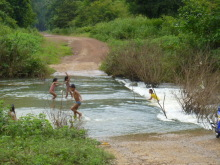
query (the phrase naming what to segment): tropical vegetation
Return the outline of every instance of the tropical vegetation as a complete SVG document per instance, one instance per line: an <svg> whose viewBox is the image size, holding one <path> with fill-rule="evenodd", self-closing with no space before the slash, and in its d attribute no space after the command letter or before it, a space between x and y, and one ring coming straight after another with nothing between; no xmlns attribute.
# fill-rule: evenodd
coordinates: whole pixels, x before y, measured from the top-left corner
<svg viewBox="0 0 220 165"><path fill-rule="evenodd" d="M7 77L45 77L52 71L48 68L48 64L58 63L61 56L70 54L71 50L63 43L58 43L46 40L42 36L38 31L47 31L53 33L69 35L81 35L96 38L107 43L111 49L110 52L100 68L110 75L128 78L132 80L145 82L147 86L151 85L155 87L162 83L173 83L178 85L182 88L181 98L177 98L182 106L183 110L189 114L193 113L197 115L198 119L210 119L215 115L215 111L220 101L220 42L220 0L154 0L61 0L0 0L0 78ZM67 143L60 141L70 140L77 141L79 138L71 139L69 135L74 134L76 130L64 128L58 129L51 129L51 125L41 116L39 119L32 116L28 116L17 123L13 121L1 118L1 126L5 128L1 130L1 144L4 149L5 153L1 159L7 163L18 164L28 160L35 164L45 161L49 164L66 164L63 162L54 163L52 159L59 161L54 157L62 157L62 160L76 161L76 164L83 164L89 159L89 154L83 151L92 151L82 146L82 151L75 151L80 153L80 160L73 159L69 160L70 151ZM21 134L23 128L20 125L26 125L36 119L36 123L45 123L33 127L34 131L32 132L26 131L33 139ZM54 143L54 139L59 140L65 147L61 149L56 148L53 152L51 147L57 147ZM67 132L67 135L62 137L54 135L55 131ZM42 147L45 145L49 149L39 152L37 147ZM91 147L95 142L86 140L86 144ZM15 155L15 159L11 159L10 155L14 153L20 153ZM39 146L31 145L37 142L41 143ZM44 134L46 130L50 132L49 136ZM76 143L81 143L81 139ZM25 158L24 154L29 156ZM18 129L17 133L14 129ZM72 147L76 144L71 144Z"/></svg>

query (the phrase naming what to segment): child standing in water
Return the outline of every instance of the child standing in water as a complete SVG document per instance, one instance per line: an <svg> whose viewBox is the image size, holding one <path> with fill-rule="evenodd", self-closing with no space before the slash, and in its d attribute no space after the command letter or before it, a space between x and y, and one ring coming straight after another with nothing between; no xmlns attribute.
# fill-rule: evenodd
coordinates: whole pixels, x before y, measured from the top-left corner
<svg viewBox="0 0 220 165"><path fill-rule="evenodd" d="M69 97L68 96L68 93L70 93L70 94L73 98L72 93L70 89L70 78L68 74L67 75L67 71L66 73L65 71L66 75L64 79L64 81L66 85L66 97L65 98Z"/></svg>
<svg viewBox="0 0 220 165"><path fill-rule="evenodd" d="M11 108L8 114L9 114L10 117L11 115L12 120L15 120L16 122L17 119L15 111L15 108L13 104L12 103Z"/></svg>
<svg viewBox="0 0 220 165"><path fill-rule="evenodd" d="M80 94L76 89L75 85L73 84L71 84L70 87L71 93L72 91L72 96L73 96L76 102L71 108L71 109L74 113L74 118L78 117L77 116L77 113L79 115L79 119L80 119L82 115L83 114L77 111L81 104L82 98Z"/></svg>
<svg viewBox="0 0 220 165"><path fill-rule="evenodd" d="M150 100L154 99L158 101L159 101L159 99L155 93L154 93L152 89L149 89L149 92L151 96L148 100Z"/></svg>
<svg viewBox="0 0 220 165"><path fill-rule="evenodd" d="M57 94L55 92L55 87L61 84L59 82L58 84L58 79L56 78L54 78L49 90L50 94L54 95L53 96L52 100L53 99L54 100L57 96Z"/></svg>

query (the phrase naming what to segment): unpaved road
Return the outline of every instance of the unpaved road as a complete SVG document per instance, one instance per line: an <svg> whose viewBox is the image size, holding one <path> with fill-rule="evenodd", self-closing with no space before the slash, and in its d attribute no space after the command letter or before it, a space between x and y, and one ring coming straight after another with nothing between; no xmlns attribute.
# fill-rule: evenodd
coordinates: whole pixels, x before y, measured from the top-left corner
<svg viewBox="0 0 220 165"><path fill-rule="evenodd" d="M130 135L118 137L113 137L108 140L110 146L103 147L108 151L112 153L116 156L116 160L113 164L122 165L220 165L220 139L217 139L212 131L200 130L193 131L181 132L176 133L156 134L150 134Z"/></svg>
<svg viewBox="0 0 220 165"><path fill-rule="evenodd" d="M106 44L102 42L95 39L83 37L74 37L55 35L51 35L45 34L44 36L51 40L56 41L63 41L68 43L68 44L72 49L73 54L71 56L67 56L63 58L61 63L57 65L50 65L50 67L54 69L58 72L79 71L85 71L98 70L102 60L103 60L108 53L109 50Z"/></svg>
<svg viewBox="0 0 220 165"><path fill-rule="evenodd" d="M178 133L156 134L150 134L132 135L102 139L102 140L106 141L111 145L101 146L115 155L116 159L112 164L123 165L220 165L220 139L215 139L215 134L211 131L206 131L202 129L195 131L190 131ZM90 38L76 37L72 37L53 35L46 35L46 37L52 40L65 41L73 50L73 55L64 57L61 64L55 65L51 65L57 72L98 70L101 62L107 54L109 50L106 44L102 42Z"/></svg>

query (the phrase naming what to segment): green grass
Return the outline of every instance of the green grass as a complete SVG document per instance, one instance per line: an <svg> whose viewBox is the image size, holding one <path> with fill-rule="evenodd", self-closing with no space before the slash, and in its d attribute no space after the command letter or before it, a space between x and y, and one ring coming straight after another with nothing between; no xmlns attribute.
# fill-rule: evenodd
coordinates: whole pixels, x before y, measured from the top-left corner
<svg viewBox="0 0 220 165"><path fill-rule="evenodd" d="M45 38L44 42L42 44L42 49L38 56L45 62L48 64L57 64L61 62L61 57L68 56L68 55L72 55L72 49L68 46L66 42L62 41L56 41L49 38Z"/></svg>
<svg viewBox="0 0 220 165"><path fill-rule="evenodd" d="M51 137L50 138L38 136L32 136L24 139L18 136L12 139L10 136L1 136L0 144L1 146L0 154L1 164L20 164L24 165L29 164L53 164L55 165L60 164L71 165L75 164L88 165L102 165L109 164L109 162L113 157L113 156L103 151L102 149L98 148L97 141L91 139L85 138L87 139L79 138L71 138L65 137L61 138Z"/></svg>

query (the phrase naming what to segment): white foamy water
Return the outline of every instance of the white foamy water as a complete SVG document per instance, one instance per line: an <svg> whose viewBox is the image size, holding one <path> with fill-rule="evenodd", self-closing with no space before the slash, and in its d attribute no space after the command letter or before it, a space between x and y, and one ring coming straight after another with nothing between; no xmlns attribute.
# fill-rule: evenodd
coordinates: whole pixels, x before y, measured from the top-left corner
<svg viewBox="0 0 220 165"><path fill-rule="evenodd" d="M171 122L177 120L181 122L190 123L196 124L201 126L206 129L211 129L211 127L209 123L198 123L198 121L195 115L189 115L185 113L182 109L181 105L179 103L177 98L181 98L181 90L179 87L172 85L165 84L158 87L159 88L154 88L156 94L159 98L160 100L159 102L163 108L163 104L166 112L167 118L165 116L162 112L157 115L157 118L163 121L167 121ZM160 106L157 102L156 100L152 100L148 101L147 99L151 98L150 97L149 90L143 82L131 82L130 80L117 78L116 81L122 83L128 88L134 92L142 96L150 103L148 105L154 106L160 108Z"/></svg>
<svg viewBox="0 0 220 165"><path fill-rule="evenodd" d="M73 76L80 76L93 77L102 76L106 76L108 75L104 72L99 70L85 70L83 71L67 71L68 75ZM51 75L53 76L63 76L67 75L63 72L55 72L55 73Z"/></svg>

